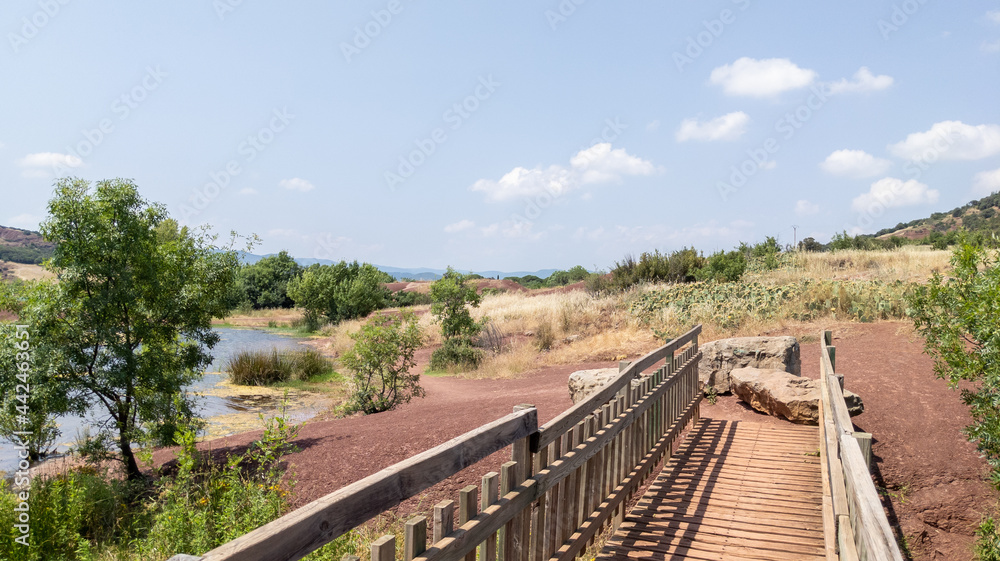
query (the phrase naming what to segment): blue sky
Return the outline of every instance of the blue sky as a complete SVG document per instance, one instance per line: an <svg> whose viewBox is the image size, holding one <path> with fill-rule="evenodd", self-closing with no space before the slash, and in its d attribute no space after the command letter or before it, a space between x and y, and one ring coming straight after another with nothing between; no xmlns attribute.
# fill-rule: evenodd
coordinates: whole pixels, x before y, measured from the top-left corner
<svg viewBox="0 0 1000 561"><path fill-rule="evenodd" d="M182 223L261 236L257 254L288 249L294 256L362 260L389 266L516 270L608 266L625 254L694 246L707 252L774 235L785 244L810 235L824 242L837 231L869 232L960 205L1000 188L1000 2L807 2L716 1L705 2L513 1L500 3L383 1L267 3L251 0L145 3L88 3L69 0L6 1L0 9L4 44L0 49L0 225L37 228L57 176L134 178L146 199L163 203Z"/></svg>

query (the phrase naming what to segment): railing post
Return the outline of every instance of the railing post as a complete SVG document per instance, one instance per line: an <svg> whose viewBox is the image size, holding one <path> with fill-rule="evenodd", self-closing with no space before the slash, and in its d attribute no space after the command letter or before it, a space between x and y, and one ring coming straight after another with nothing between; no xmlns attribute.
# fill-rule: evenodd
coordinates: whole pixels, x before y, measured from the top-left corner
<svg viewBox="0 0 1000 561"><path fill-rule="evenodd" d="M426 518L422 516L418 516L411 519L405 523L404 530L404 561L411 561L426 550L427 523Z"/></svg>

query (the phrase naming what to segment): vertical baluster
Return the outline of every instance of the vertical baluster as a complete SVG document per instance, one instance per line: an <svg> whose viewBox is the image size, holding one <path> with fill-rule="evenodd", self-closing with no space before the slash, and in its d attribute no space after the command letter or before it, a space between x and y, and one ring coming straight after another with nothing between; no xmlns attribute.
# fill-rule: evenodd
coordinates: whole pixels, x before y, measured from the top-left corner
<svg viewBox="0 0 1000 561"><path fill-rule="evenodd" d="M498 501L499 495L499 474L496 472L490 472L482 477L482 491L481 510L485 510L490 506ZM496 561L497 557L497 540L498 534L496 532L479 546L479 553L480 561Z"/></svg>
<svg viewBox="0 0 1000 561"><path fill-rule="evenodd" d="M404 530L404 561L411 561L426 550L427 522L426 518L422 516L418 516L411 519L405 523Z"/></svg>

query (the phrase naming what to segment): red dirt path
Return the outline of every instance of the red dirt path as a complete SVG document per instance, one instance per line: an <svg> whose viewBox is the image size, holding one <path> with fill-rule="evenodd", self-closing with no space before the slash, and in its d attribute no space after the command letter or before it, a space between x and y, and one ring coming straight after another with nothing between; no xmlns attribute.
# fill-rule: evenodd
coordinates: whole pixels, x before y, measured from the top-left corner
<svg viewBox="0 0 1000 561"><path fill-rule="evenodd" d="M866 413L854 418L856 428L874 434L873 452L876 463L876 484L888 489L890 521L902 529L915 560L972 560L973 532L982 515L996 509L997 495L985 481L986 464L960 431L971 420L956 391L951 390L932 372L932 361L922 353L922 342L905 323L887 322L875 324L839 323L828 327L834 331L839 371L846 375L846 387L862 396ZM546 368L513 380L471 380L430 377L421 379L428 396L389 412L364 417L311 421L303 427L296 442L302 451L289 456L290 471L297 478L294 506L299 506L390 465L511 412L513 405L530 402L538 407L540 424L571 406L566 385L569 372L611 365L595 363ZM459 488L477 484L484 473L497 470L509 453L499 452L401 505L400 513L428 512L439 499L457 499ZM748 409L733 396L722 396L717 405L702 404L703 417L784 423ZM818 377L818 344L815 336L802 344L803 376ZM203 443L217 451L238 450L261 435L259 431ZM171 459L166 450L157 452L158 463Z"/></svg>

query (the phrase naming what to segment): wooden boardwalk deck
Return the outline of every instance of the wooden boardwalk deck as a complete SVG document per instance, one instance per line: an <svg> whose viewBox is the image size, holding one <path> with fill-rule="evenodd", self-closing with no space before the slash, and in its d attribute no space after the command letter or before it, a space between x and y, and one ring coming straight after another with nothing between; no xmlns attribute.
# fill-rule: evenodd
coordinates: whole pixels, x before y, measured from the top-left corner
<svg viewBox="0 0 1000 561"><path fill-rule="evenodd" d="M650 486L597 558L605 561L635 559L662 561L685 559L710 560L792 560L825 559L818 427L795 425L777 426L755 423L702 419L691 431L677 452Z"/></svg>

